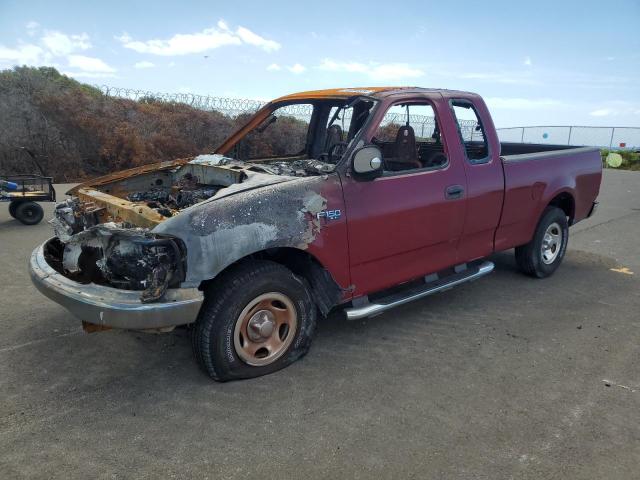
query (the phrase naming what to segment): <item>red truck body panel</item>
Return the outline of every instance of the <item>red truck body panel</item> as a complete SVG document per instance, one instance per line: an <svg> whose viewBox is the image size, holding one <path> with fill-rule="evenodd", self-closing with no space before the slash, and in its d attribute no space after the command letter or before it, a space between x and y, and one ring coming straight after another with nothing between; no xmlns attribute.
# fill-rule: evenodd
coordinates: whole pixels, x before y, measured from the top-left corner
<svg viewBox="0 0 640 480"><path fill-rule="evenodd" d="M344 299L351 298L350 291L351 279L349 265L349 259L347 223L347 216L342 214L337 220L317 219L320 229L313 242L308 245L307 251L317 259L331 274L334 280L345 293ZM339 210L344 214L345 209L344 204L342 186L338 175L330 175L322 185L320 193L326 200L331 210Z"/></svg>
<svg viewBox="0 0 640 480"><path fill-rule="evenodd" d="M309 249L331 273L336 281L345 291L344 300L376 292L452 266L485 257L494 252L529 243L542 212L555 198L564 193L570 195L575 206L571 222L575 223L588 215L598 194L601 177L601 159L596 148L575 148L501 157L501 146L489 112L483 100L475 94L442 90L406 90L378 93L381 104L364 135L365 142L371 141L375 128L391 105L402 102L427 101L434 107L443 138L444 149L450 163L444 168L386 175L370 180L359 180L347 167L340 173L343 199L339 198L338 183L332 182L323 191L330 199L328 208L342 208L347 219L325 227ZM474 164L468 161L450 105L451 99L471 101L482 123L489 148L490 158L486 163ZM444 191L450 185L462 185L466 191L464 197L456 200L445 199ZM340 253L339 243L346 240L348 255ZM335 246L329 255L327 248L330 244Z"/></svg>
<svg viewBox="0 0 640 480"><path fill-rule="evenodd" d="M532 238L535 227L543 211L553 199L564 193L570 195L574 204L574 212L570 222L574 223L587 217L599 192L601 180L601 161L599 153L590 147L523 155L506 156L503 160L505 184L505 198L502 216L495 238L495 250L500 251L526 243Z"/></svg>
<svg viewBox="0 0 640 480"><path fill-rule="evenodd" d="M351 277L357 295L382 289L408 280L429 272L440 270L457 262L457 246L464 227L465 200L446 201L443 194L446 186L459 182L465 176L462 166L452 162L445 170L429 171L399 176L381 177L369 182L359 182L351 178L346 178L343 183L349 238Z"/></svg>

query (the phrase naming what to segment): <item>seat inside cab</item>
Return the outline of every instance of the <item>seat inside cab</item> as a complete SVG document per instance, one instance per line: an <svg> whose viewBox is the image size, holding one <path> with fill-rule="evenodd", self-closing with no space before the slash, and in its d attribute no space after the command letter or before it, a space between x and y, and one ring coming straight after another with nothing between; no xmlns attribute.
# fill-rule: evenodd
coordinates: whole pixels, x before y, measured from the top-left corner
<svg viewBox="0 0 640 480"><path fill-rule="evenodd" d="M372 139L373 143L381 149L383 155L384 167L386 171L398 171L420 169L434 169L441 168L446 165L448 161L442 140L437 119L431 105L423 103L397 104L389 108Z"/></svg>

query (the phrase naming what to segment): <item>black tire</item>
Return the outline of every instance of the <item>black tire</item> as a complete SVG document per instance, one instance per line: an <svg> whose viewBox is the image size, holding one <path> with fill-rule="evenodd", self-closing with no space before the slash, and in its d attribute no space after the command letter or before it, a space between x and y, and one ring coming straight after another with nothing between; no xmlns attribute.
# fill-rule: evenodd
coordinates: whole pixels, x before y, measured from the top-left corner
<svg viewBox="0 0 640 480"><path fill-rule="evenodd" d="M205 290L205 300L196 322L191 331L194 356L202 369L212 378L217 381L224 381L256 377L272 373L289 365L306 354L310 346L315 331L317 320L317 309L310 296L305 280L295 275L285 267L274 262L260 260L244 263L224 274ZM248 306L257 299L273 292L286 296L297 316L295 332L287 332L288 347L269 364L256 366L246 363L236 349L237 330L236 323L240 324L241 316Z"/></svg>
<svg viewBox="0 0 640 480"><path fill-rule="evenodd" d="M16 210L18 206L19 206L21 202L17 200L14 200L10 202L9 207L9 214L12 216L10 217L16 218Z"/></svg>
<svg viewBox="0 0 640 480"><path fill-rule="evenodd" d="M527 275L538 278L544 278L552 275L561 263L566 252L569 236L569 231L567 218L565 213L561 208L550 206L545 209L537 226L532 240L528 244L515 248L515 255L516 261L520 270ZM561 235L560 240L555 242L556 249L547 249L548 255L545 257L543 250L543 245L545 241L545 235L550 227L552 230L550 233L556 232Z"/></svg>
<svg viewBox="0 0 640 480"><path fill-rule="evenodd" d="M38 204L34 202L28 201L24 201L19 204L16 208L15 213L15 218L25 225L34 225L39 223L42 219L44 215L42 207Z"/></svg>

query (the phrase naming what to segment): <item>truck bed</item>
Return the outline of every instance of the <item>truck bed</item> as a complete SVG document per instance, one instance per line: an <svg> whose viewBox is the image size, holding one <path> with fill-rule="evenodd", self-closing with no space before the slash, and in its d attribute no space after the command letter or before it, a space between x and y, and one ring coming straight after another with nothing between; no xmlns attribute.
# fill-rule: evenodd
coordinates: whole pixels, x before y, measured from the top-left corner
<svg viewBox="0 0 640 480"><path fill-rule="evenodd" d="M592 147L578 147L563 145L543 145L535 144L501 143L501 158L504 172L505 192L502 215L495 239L495 250L503 250L527 243L532 237L537 221L545 207L555 199L560 202L567 202L571 207L572 214L569 219L570 225L587 217L593 206L593 201L598 195L601 177L601 158L599 149Z"/></svg>

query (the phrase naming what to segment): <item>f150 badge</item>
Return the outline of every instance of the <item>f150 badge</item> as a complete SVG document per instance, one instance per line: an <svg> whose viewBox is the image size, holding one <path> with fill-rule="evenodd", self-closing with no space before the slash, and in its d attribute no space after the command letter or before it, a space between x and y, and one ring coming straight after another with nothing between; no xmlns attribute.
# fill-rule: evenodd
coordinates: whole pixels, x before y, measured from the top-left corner
<svg viewBox="0 0 640 480"><path fill-rule="evenodd" d="M327 210L321 211L316 214L317 215L317 219L320 220L321 218L325 218L329 220L336 220L340 218L341 216L341 210L337 209L335 210Z"/></svg>

